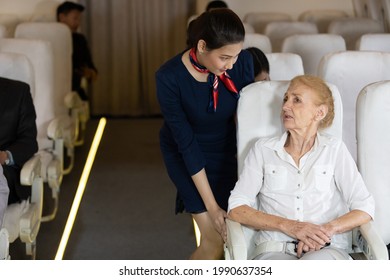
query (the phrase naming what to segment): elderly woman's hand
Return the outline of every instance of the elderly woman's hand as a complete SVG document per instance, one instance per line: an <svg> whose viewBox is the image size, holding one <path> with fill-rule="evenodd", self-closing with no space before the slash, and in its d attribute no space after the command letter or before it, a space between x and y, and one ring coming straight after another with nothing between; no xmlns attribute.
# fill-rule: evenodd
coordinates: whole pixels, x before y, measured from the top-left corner
<svg viewBox="0 0 390 280"><path fill-rule="evenodd" d="M325 246L330 240L331 234L323 226L317 225L311 223L295 221L290 221L285 228L284 232L290 236L295 238L300 241L297 248L300 253L314 250L318 250Z"/></svg>

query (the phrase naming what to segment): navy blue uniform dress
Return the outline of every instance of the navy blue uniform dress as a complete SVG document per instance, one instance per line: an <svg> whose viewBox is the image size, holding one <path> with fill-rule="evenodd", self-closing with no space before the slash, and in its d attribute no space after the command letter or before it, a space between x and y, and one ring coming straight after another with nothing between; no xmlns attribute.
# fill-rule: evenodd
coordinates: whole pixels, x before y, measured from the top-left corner
<svg viewBox="0 0 390 280"><path fill-rule="evenodd" d="M185 211L191 213L200 213L206 211L205 205L192 180L191 176L196 174L204 168L213 193L217 202L222 209L227 210L228 199L237 179L236 136L235 116L238 99L219 80L219 97L216 112L208 112L211 89L211 85L207 82L199 82L192 76L182 62L182 53L167 61L156 73L157 95L164 119L164 123L160 131L160 146L168 174L177 189L176 213ZM232 69L227 71L239 91L254 80L253 63L250 53L244 50L240 54Z"/></svg>

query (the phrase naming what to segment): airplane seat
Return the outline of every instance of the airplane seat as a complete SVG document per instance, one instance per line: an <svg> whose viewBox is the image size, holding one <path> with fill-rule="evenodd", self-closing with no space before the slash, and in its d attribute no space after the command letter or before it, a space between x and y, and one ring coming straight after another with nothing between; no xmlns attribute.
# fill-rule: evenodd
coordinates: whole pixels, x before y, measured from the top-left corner
<svg viewBox="0 0 390 280"><path fill-rule="evenodd" d="M36 109L37 119L36 119L38 134L37 138L39 150L38 153L42 165L41 174L44 182L51 188L54 205L52 211L48 214L42 217L42 221L49 221L55 218L58 207L59 193L63 175L63 164L64 158L63 154L64 148L64 138L67 134L66 120L62 117L55 114L54 87L54 61L52 47L49 42L41 40L23 39L9 38L7 39L0 39L0 52L23 54L30 60L33 69L35 86L33 98L34 105Z"/></svg>
<svg viewBox="0 0 390 280"><path fill-rule="evenodd" d="M390 149L388 144L390 140L390 135L387 128L390 123L390 79L383 81L375 82L364 87L359 94L357 101L356 116L357 146L358 150L357 155L359 169L368 188L374 197L376 205L374 223L380 235L386 244L390 244L390 223L387 221L390 214L390 175L389 171L390 165Z"/></svg>
<svg viewBox="0 0 390 280"><path fill-rule="evenodd" d="M341 35L345 39L347 50L356 50L356 44L358 40L363 34L374 33L383 33L384 29L383 25L379 21L369 18L340 18L342 19L333 20L329 25L327 33Z"/></svg>
<svg viewBox="0 0 390 280"><path fill-rule="evenodd" d="M10 38L14 37L15 30L17 25L20 22L17 16L16 15L8 14L0 14L0 26L1 24L0 38Z"/></svg>
<svg viewBox="0 0 390 280"><path fill-rule="evenodd" d="M345 11L341 10L331 9L324 9L322 10L307 10L301 13L298 17L298 21L307 22L311 22L316 24L318 29L319 33L326 33L329 25L331 21L335 19L348 17L348 15Z"/></svg>
<svg viewBox="0 0 390 280"><path fill-rule="evenodd" d="M242 89L237 109L237 147L238 175L242 171L245 159L250 149L259 138L281 135L284 129L280 116L284 95L289 85L289 81L264 81L253 83ZM257 231L230 220L226 220L228 234L225 246L225 259L253 259L256 255L255 235ZM369 259L384 259L388 256L384 254L385 243L379 237L372 224L369 223L353 231L353 235L351 243L351 251L362 253ZM332 125L324 130L324 132L337 137L341 137L342 133L342 122L343 116L342 101L336 85L328 84L333 94L335 102L335 117ZM361 243L365 245L364 251L360 248L354 248Z"/></svg>
<svg viewBox="0 0 390 280"><path fill-rule="evenodd" d="M344 114L343 125L343 140L356 162L357 155L356 136L356 103L357 97L362 88L368 84L383 80L390 79L390 53L365 51L343 51L328 54L324 56L320 62L318 70L318 75L324 80L337 86L340 92L343 102L343 110Z"/></svg>
<svg viewBox="0 0 390 280"><path fill-rule="evenodd" d="M20 180L21 184L27 187L31 187L31 196L29 200L25 200L20 203L15 203L7 206L4 217L2 232L0 238L0 259L10 259L9 252L9 243L14 242L18 237L26 245L26 254L35 259L36 240L40 227L42 217L43 199L43 179L41 175L41 158L37 153L23 165L20 175ZM0 52L0 76L3 77L24 82L29 84L33 99L35 95L35 85L33 68L27 57L21 54L7 53Z"/></svg>
<svg viewBox="0 0 390 280"><path fill-rule="evenodd" d="M30 21L35 22L56 22L57 20L57 9L58 5L63 1L54 0L56 1L50 0L42 0L38 2L37 2L33 9Z"/></svg>
<svg viewBox="0 0 390 280"><path fill-rule="evenodd" d="M272 47L270 39L265 35L263 34L255 33L251 33L247 34L246 32L243 47L244 48L255 47L260 49L261 50L265 53L271 53L272 51Z"/></svg>
<svg viewBox="0 0 390 280"><path fill-rule="evenodd" d="M357 43L356 48L358 50L362 51L364 50L369 51L373 51L390 52L390 33L379 33L375 34L365 34L361 36Z"/></svg>
<svg viewBox="0 0 390 280"><path fill-rule="evenodd" d="M304 69L302 59L299 55L291 53L265 53L266 56L269 62L270 68L270 80L289 80L298 75L304 74Z"/></svg>
<svg viewBox="0 0 390 280"><path fill-rule="evenodd" d="M300 34L318 34L317 24L310 22L300 22L296 21L292 22L285 22L279 21L281 22L272 22L267 24L265 28L264 34L270 38L273 50L273 52L281 52L284 39L291 35Z"/></svg>
<svg viewBox="0 0 390 280"><path fill-rule="evenodd" d="M256 33L254 27L250 24L243 22L244 27L245 31L245 34L251 34Z"/></svg>
<svg viewBox="0 0 390 280"><path fill-rule="evenodd" d="M44 40L51 43L54 54L54 60L55 104L55 110L56 116L62 116L68 128L64 143L66 148L67 155L70 159L68 167L64 167L64 174L70 173L73 167L75 154L74 147L83 143L83 139L79 137L84 132L80 133L80 127L85 128L85 123L81 124L79 120L87 121L89 116L84 104L87 101L82 101L76 92L71 90L72 80L72 38L70 29L64 24L56 22L30 22L19 24L16 29L15 34L15 38L34 39Z"/></svg>
<svg viewBox="0 0 390 280"><path fill-rule="evenodd" d="M317 71L319 63L322 57L327 54L333 52L346 50L346 45L345 41L342 36L333 34L299 34L287 37L284 41L282 47L282 52L293 53L297 54L301 56L303 62L303 66L306 74L317 75Z"/></svg>
<svg viewBox="0 0 390 280"><path fill-rule="evenodd" d="M279 21L292 21L292 17L288 14L279 12L249 12L244 15L243 22L249 24L254 27L255 33L257 33L264 34L266 25L270 22Z"/></svg>
<svg viewBox="0 0 390 280"><path fill-rule="evenodd" d="M0 261L3 260L8 260L10 259L9 250L9 236L7 231L5 228L1 228L0 231Z"/></svg>

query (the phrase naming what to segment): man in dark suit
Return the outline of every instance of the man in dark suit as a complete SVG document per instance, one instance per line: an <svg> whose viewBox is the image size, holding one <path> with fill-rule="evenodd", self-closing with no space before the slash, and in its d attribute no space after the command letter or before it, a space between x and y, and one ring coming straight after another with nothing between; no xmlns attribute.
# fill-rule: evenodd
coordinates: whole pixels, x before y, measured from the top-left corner
<svg viewBox="0 0 390 280"><path fill-rule="evenodd" d="M81 85L82 79L86 78L88 82L94 81L97 77L97 69L93 63L87 40L86 40L85 36L78 32L82 17L82 14L85 9L83 5L69 1L65 1L57 7L57 21L63 23L69 27L72 33L72 42L73 46L72 63L73 67L72 82L72 90L77 92L82 100L89 100L88 96Z"/></svg>
<svg viewBox="0 0 390 280"><path fill-rule="evenodd" d="M16 203L26 199L31 195L31 188L22 186L20 182L20 172L25 162L31 158L38 150L37 137L36 114L29 86L25 83L4 78L0 78L0 157L0 163L3 168L4 174L8 182L9 192L8 204Z"/></svg>

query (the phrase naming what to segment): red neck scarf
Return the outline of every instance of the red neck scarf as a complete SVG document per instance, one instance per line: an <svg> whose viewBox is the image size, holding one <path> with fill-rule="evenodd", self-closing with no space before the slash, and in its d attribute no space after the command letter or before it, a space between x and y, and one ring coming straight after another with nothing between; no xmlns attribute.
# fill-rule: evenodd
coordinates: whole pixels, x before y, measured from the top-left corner
<svg viewBox="0 0 390 280"><path fill-rule="evenodd" d="M191 48L189 55L191 63L195 69L199 72L204 73L209 73L208 80L212 88L209 105L209 111L216 112L218 100L218 90L219 80L221 80L227 89L232 92L234 97L239 98L239 94L237 89L234 84L230 76L225 72L222 75L218 76L212 73L205 67L199 64L195 52L195 48Z"/></svg>

